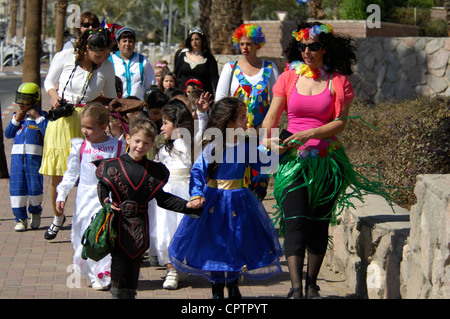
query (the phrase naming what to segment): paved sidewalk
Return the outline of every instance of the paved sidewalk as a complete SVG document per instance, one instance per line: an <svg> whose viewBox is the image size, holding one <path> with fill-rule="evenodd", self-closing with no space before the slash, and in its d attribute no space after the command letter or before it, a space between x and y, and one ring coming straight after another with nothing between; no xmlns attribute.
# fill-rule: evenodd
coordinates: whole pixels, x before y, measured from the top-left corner
<svg viewBox="0 0 450 319"><path fill-rule="evenodd" d="M30 230L20 233L14 231L14 225L9 196L9 179L0 179L0 298L49 299L110 299L110 292L96 291L91 288L87 287L88 281L84 278L78 283L72 280L71 271L73 250L70 238L70 231L76 187L69 195L66 211L67 222L54 241L48 241L44 239L44 233L53 220L50 199L48 193L49 177L44 177L45 182L42 221L39 230ZM161 299L211 299L211 289L209 283L201 278L187 275L176 290L162 290L163 278L166 270L162 267L150 267L148 262L144 262L141 272L137 298L142 299L156 298ZM290 287L289 276L285 259L282 257L283 272L266 281L254 281L244 280L240 285L240 290L244 298L255 298L284 299ZM333 273L324 265L319 276L318 284L321 289L321 293L324 298L352 298L352 293L346 284L342 275ZM4 138L5 150L10 168L10 151L12 141ZM273 210L273 197L269 196L263 203L270 214ZM9 119L4 118L3 123L4 129Z"/></svg>

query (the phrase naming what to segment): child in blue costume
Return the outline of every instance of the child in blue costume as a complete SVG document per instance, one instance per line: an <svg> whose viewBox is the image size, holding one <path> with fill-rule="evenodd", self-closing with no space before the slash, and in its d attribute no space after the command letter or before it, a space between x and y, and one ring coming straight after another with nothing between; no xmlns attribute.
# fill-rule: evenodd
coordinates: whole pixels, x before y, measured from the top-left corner
<svg viewBox="0 0 450 319"><path fill-rule="evenodd" d="M13 116L5 131L5 137L14 139L11 154L10 191L11 206L13 211L15 224L15 231L26 231L28 221L27 206L28 201L28 210L31 214L31 229L37 229L40 225L42 208L41 204L43 199L43 177L39 172L42 159L42 154L44 137L48 121L46 112L42 112L37 106L37 103L40 99L40 89L38 85L30 82L26 82L21 84L16 93L15 102L19 105L19 109Z"/></svg>
<svg viewBox="0 0 450 319"><path fill-rule="evenodd" d="M238 286L238 279L240 275L261 279L282 271L278 260L282 253L277 234L268 215L261 202L244 184L243 180L246 168L249 164L258 171L262 166L261 161L252 164L249 155L257 153L257 144L252 150L252 145L234 134L226 134L227 128L234 132L247 130L246 106L236 98L224 98L217 102L212 109L205 132L205 136L215 128L214 136L204 138L202 155L194 162L191 172L190 189L192 207L203 206L203 213L199 219L183 218L174 236L169 249L169 253L172 264L180 271L204 276L212 283L213 299L223 299L225 283L227 285L229 298L241 298Z"/></svg>

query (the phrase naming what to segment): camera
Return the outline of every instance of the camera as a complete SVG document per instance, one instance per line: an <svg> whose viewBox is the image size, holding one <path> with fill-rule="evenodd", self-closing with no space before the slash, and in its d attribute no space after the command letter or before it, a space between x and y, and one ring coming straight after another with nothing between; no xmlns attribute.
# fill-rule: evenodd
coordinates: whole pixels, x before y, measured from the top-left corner
<svg viewBox="0 0 450 319"><path fill-rule="evenodd" d="M72 115L75 108L75 105L69 103L63 99L62 99L58 101L60 105L58 108L50 110L48 113L48 118L50 121L54 121L62 117L68 117Z"/></svg>

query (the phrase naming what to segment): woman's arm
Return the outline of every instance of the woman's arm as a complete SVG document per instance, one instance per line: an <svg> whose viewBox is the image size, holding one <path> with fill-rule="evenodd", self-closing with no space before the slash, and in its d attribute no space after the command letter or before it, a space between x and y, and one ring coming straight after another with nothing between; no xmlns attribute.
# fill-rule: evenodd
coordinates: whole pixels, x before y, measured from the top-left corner
<svg viewBox="0 0 450 319"><path fill-rule="evenodd" d="M220 76L218 82L216 90L215 99L215 101L218 101L223 98L228 97L229 93L230 83L230 81L232 81L231 75L232 69L230 65L230 63L226 63L223 68Z"/></svg>
<svg viewBox="0 0 450 319"><path fill-rule="evenodd" d="M275 96L272 101L263 122L261 127L268 130L267 131L268 135L267 136L269 139L271 136L271 129L277 127L279 121L283 111L284 111L286 103L286 97L276 96Z"/></svg>

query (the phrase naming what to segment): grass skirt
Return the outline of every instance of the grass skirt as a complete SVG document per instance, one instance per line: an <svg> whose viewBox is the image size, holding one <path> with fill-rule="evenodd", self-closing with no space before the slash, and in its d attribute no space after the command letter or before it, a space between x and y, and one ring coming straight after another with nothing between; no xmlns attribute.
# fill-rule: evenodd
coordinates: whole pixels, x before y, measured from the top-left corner
<svg viewBox="0 0 450 319"><path fill-rule="evenodd" d="M304 217L319 220L329 219L331 225L336 225L338 217L344 208L349 207L354 207L350 200L352 198L357 198L363 202L363 196L368 193L375 194L382 196L390 202L392 201L391 196L386 192L379 178L366 177L355 170L355 166L351 164L346 154L344 147L337 141L330 141L329 147L321 150L311 149L292 150L281 159L279 165L277 172L273 174L274 180L274 195L277 205L277 211L274 218L275 223L279 223L280 227L280 235L284 236L285 217L282 204L287 194L283 194L284 189L299 179L303 178L304 183L293 188L289 191L302 187L307 187L309 196L309 210L305 212L299 211L299 215L291 218ZM323 217L314 216L315 207L322 205L336 197L337 197L334 207L327 216ZM329 189L330 187L335 189L330 193Z"/></svg>
<svg viewBox="0 0 450 319"><path fill-rule="evenodd" d="M64 117L60 118L55 121L49 121L46 131L44 140L43 157L39 173L44 175L57 176L63 176L67 168L67 161L71 148L71 139L76 138L83 138L81 131L81 114L85 108L81 107L76 107L72 115L68 117Z"/></svg>

